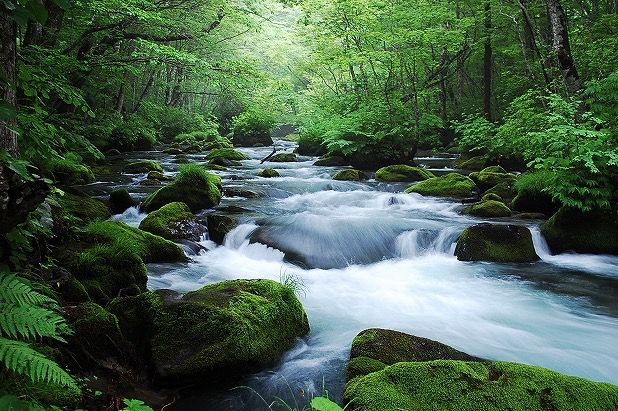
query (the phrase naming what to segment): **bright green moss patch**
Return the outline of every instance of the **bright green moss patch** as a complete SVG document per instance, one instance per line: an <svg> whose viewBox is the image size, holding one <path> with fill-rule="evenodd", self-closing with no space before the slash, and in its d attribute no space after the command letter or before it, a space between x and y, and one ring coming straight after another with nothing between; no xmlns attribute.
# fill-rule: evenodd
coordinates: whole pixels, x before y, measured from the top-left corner
<svg viewBox="0 0 618 411"><path fill-rule="evenodd" d="M219 158L221 158L229 160L233 160L237 161L250 159L249 157L242 153L232 148L219 148L221 149L216 149L210 152L207 157L210 161Z"/></svg>
<svg viewBox="0 0 618 411"><path fill-rule="evenodd" d="M162 173L163 173L163 169L159 163L153 160L143 160L141 161L133 162L126 165L123 171L130 174L136 174L147 173L152 171L156 171Z"/></svg>
<svg viewBox="0 0 618 411"><path fill-rule="evenodd" d="M140 229L167 239L171 239L175 236L172 231L176 224L182 221L193 220L196 218L185 203L175 202L174 203L170 203L151 213L141 222L139 227Z"/></svg>
<svg viewBox="0 0 618 411"><path fill-rule="evenodd" d="M502 202L502 198L498 195L494 193L487 193L482 197L482 201L497 201Z"/></svg>
<svg viewBox="0 0 618 411"><path fill-rule="evenodd" d="M346 181L358 181L367 180L367 177L362 171L354 169L347 169L339 172L333 177L333 180Z"/></svg>
<svg viewBox="0 0 618 411"><path fill-rule="evenodd" d="M375 180L387 182L405 182L420 181L436 177L430 172L418 167L414 167L406 165L392 165L379 169L376 173Z"/></svg>
<svg viewBox="0 0 618 411"><path fill-rule="evenodd" d="M409 362L399 363L351 381L346 388L345 397L353 401L351 409L366 411L404 410L411 411L441 410L464 411L551 411L576 410L601 411L618 409L618 387L608 384L592 382L580 378L567 376L542 368L526 365L502 362L486 363L439 360L428 362Z"/></svg>
<svg viewBox="0 0 618 411"><path fill-rule="evenodd" d="M469 178L457 173L451 173L447 175L439 177L431 178L413 185L404 191L407 193L416 193L427 196L462 198L466 198L472 196L476 188L475 183Z"/></svg>
<svg viewBox="0 0 618 411"><path fill-rule="evenodd" d="M481 217L490 218L509 217L512 215L511 211L503 202L494 200L484 200L484 201L473 204L465 208L463 212L470 215Z"/></svg>
<svg viewBox="0 0 618 411"><path fill-rule="evenodd" d="M57 159L51 162L51 170L53 173L55 178L60 184L67 185L89 184L95 182L95 177L91 168L82 164L71 156L67 156L67 158Z"/></svg>
<svg viewBox="0 0 618 411"><path fill-rule="evenodd" d="M178 177L170 184L161 188L150 195L143 203L141 207L148 212L154 211L172 202L182 202L186 204L192 212L196 212L202 209L213 207L219 204L222 196L221 191L221 181L220 177L208 173L205 167L195 164L187 164L182 166Z"/></svg>
<svg viewBox="0 0 618 411"><path fill-rule="evenodd" d="M366 375L374 372L379 371L387 367L387 364L373 358L365 357L356 357L350 359L347 369L347 375L346 380L349 381L357 377Z"/></svg>
<svg viewBox="0 0 618 411"><path fill-rule="evenodd" d="M512 185L515 181L516 177L513 173L507 173L502 167L498 166L492 166L484 169L479 172L472 173L468 176L482 189L485 190L495 186L499 184L508 184Z"/></svg>
<svg viewBox="0 0 618 411"><path fill-rule="evenodd" d="M268 161L273 162L296 162L297 158L296 154L292 153L279 153L270 158Z"/></svg>
<svg viewBox="0 0 618 411"><path fill-rule="evenodd" d="M164 298L165 303L155 320L155 334L152 341L152 356L158 374L161 378L176 382L205 378L216 379L228 375L239 375L257 366L263 366L272 362L293 345L296 338L305 335L309 329L304 309L292 290L278 283L267 280L234 280L211 285L185 295L181 298L176 297Z"/></svg>
<svg viewBox="0 0 618 411"><path fill-rule="evenodd" d="M257 174L257 176L267 178L271 178L280 177L280 174L275 169L271 168L268 168L261 171L261 172Z"/></svg>
<svg viewBox="0 0 618 411"><path fill-rule="evenodd" d="M454 162L454 166L459 169L473 171L479 171L487 167L489 161L487 157L481 156L477 156L466 160L461 159Z"/></svg>
<svg viewBox="0 0 618 411"><path fill-rule="evenodd" d="M531 234L528 228L524 226L512 225L495 225L484 223L467 228L460 236L457 243L455 254L460 261L481 261L504 262L522 263L538 261L539 257L535 252Z"/></svg>
<svg viewBox="0 0 618 411"><path fill-rule="evenodd" d="M111 215L110 209L106 203L100 200L84 195L73 194L65 192L63 195L58 198L58 202L60 205L60 211L63 215L75 217L83 223L86 223L97 220L103 220L108 219Z"/></svg>

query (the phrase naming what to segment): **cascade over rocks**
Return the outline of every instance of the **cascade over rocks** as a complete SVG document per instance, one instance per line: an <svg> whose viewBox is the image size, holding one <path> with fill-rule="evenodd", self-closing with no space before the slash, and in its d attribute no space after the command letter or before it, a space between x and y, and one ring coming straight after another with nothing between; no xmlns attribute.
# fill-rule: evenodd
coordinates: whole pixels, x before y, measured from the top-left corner
<svg viewBox="0 0 618 411"><path fill-rule="evenodd" d="M113 214L120 214L127 210L127 209L136 205L136 203L131 196L127 189L117 189L111 192L109 198L110 208Z"/></svg>
<svg viewBox="0 0 618 411"><path fill-rule="evenodd" d="M531 234L528 228L524 226L512 225L496 225L487 223L483 223L467 228L459 237L455 251L456 258L461 261L480 261L524 263L534 262L540 259L536 253L534 247Z"/></svg>

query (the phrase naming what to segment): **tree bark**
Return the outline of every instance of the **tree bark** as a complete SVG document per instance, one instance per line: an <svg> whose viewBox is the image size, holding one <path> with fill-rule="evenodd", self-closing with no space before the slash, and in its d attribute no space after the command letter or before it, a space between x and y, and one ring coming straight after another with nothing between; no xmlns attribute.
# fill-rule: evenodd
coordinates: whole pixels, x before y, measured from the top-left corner
<svg viewBox="0 0 618 411"><path fill-rule="evenodd" d="M16 98L16 90L15 86L16 78L16 48L17 26L9 11L4 5L0 5L0 97L2 102L15 108ZM17 135L15 131L16 125L16 118L10 118L12 119L0 120L0 151L4 150L13 156L19 155L17 140Z"/></svg>
<svg viewBox="0 0 618 411"><path fill-rule="evenodd" d="M492 55L493 53L491 41L492 17L491 5L491 1L485 1L485 19L484 23L485 29L484 61L483 70L483 92L484 114L488 121L493 121L492 108Z"/></svg>
<svg viewBox="0 0 618 411"><path fill-rule="evenodd" d="M548 15L551 29L553 46L560 68L562 72L566 88L569 95L573 95L581 89L581 85L579 77L571 52L566 15L559 1L560 0L546 0Z"/></svg>

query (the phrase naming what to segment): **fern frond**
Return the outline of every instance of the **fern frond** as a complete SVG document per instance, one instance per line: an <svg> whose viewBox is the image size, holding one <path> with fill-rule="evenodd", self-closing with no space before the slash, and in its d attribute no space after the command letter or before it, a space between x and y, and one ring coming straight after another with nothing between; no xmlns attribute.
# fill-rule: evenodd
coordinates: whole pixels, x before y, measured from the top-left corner
<svg viewBox="0 0 618 411"><path fill-rule="evenodd" d="M32 305L55 304L54 299L33 290L31 286L12 273L0 273L0 303L11 303L22 306L28 304Z"/></svg>
<svg viewBox="0 0 618 411"><path fill-rule="evenodd" d="M11 340L0 337L0 361L8 370L28 377L34 382L43 382L52 383L80 390L73 378L56 363L30 347L26 342Z"/></svg>
<svg viewBox="0 0 618 411"><path fill-rule="evenodd" d="M64 340L61 336L62 327L65 322L64 318L53 311L43 308L29 305L19 306L6 303L2 310L0 310L0 333L12 338L33 339L39 337L49 337L64 342Z"/></svg>

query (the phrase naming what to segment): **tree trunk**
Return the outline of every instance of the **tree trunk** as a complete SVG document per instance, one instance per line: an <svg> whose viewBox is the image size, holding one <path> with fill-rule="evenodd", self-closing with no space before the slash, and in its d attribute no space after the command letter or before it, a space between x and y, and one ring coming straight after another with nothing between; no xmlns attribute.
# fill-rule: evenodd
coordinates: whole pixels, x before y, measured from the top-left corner
<svg viewBox="0 0 618 411"><path fill-rule="evenodd" d="M560 0L546 0L548 15L551 28L553 46L556 53L557 59L564 78L566 89L569 95L575 94L581 89L581 85L578 73L573 59L571 54L566 15L559 1Z"/></svg>
<svg viewBox="0 0 618 411"><path fill-rule="evenodd" d="M15 87L16 77L16 46L17 28L16 23L11 17L10 12L4 5L0 5L0 97L2 102L14 107L16 102L16 91ZM16 118L0 120L0 151L4 150L13 156L17 156L18 152L17 135L15 131L16 125Z"/></svg>
<svg viewBox="0 0 618 411"><path fill-rule="evenodd" d="M485 31L484 61L483 78L483 91L484 113L488 121L493 121L492 110L492 53L493 53L491 41L492 18L491 13L491 2L486 0L485 5L485 23L484 21Z"/></svg>

